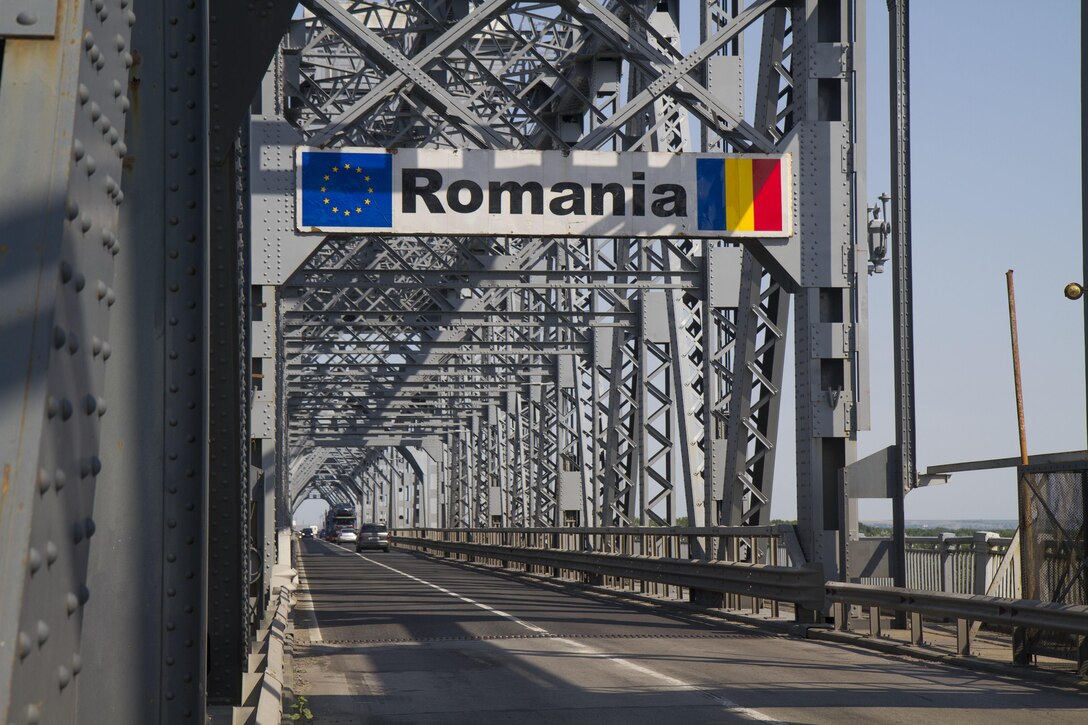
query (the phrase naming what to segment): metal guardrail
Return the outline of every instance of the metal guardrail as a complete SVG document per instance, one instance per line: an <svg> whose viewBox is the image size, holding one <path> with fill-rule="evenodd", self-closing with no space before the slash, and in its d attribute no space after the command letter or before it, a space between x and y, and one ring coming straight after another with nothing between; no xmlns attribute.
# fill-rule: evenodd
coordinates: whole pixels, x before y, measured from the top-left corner
<svg viewBox="0 0 1088 725"><path fill-rule="evenodd" d="M512 562L538 567L667 584L685 588L696 593L711 592L743 595L794 603L808 608L822 604L823 577L821 568L812 564L797 568L755 564L744 564L684 559L635 556L613 553L577 552L425 539L396 535L390 538L394 544L495 561L505 566Z"/></svg>
<svg viewBox="0 0 1088 725"><path fill-rule="evenodd" d="M707 558L726 561L783 566L798 566L806 562L793 528L789 523L755 527L594 527L488 528L468 529L446 528L401 529L391 532L397 535L438 540L568 551L588 551L684 559Z"/></svg>
<svg viewBox="0 0 1088 725"><path fill-rule="evenodd" d="M515 562L531 569L558 575L575 572L601 584L604 578L614 578L629 585L647 583L675 587L694 601L712 604L724 594L770 600L776 617L778 602L790 602L806 609L822 603L823 572L816 566L780 566L780 547L797 545L792 537L787 546L782 540L793 536L792 527L771 526L767 527L687 527L591 528L487 529L411 529L394 531L390 541L397 545L505 566ZM725 560L689 559L693 537L704 552L712 546Z"/></svg>
<svg viewBox="0 0 1088 725"><path fill-rule="evenodd" d="M961 655L970 655L976 628L972 627L973 622L1014 627L1013 660L1022 662L1023 658L1019 650L1022 639L1014 632L1032 629L1088 637L1088 607L1084 606L963 594L951 594L833 582L828 582L825 587L826 602L832 605L837 629L844 631L849 629L848 607L854 605L869 608L870 636L881 636L881 609L908 613L910 621L910 642L917 645L923 644L925 619L954 620L956 624L956 652Z"/></svg>
<svg viewBox="0 0 1088 725"><path fill-rule="evenodd" d="M1088 607L963 593L939 592L823 581L822 571L814 564L799 567L734 561L677 558L683 537L714 537L723 543L726 553L738 551L738 544L746 542L751 556L772 556L780 547L781 526L746 529L666 529L651 527L635 529L410 529L393 532L391 543L429 553L506 567L521 565L527 570L558 576L578 573L591 583L602 584L607 577L626 583L653 582L685 589L691 601L717 607L725 605L721 593L749 598L758 610L758 601L789 602L811 612L832 609L837 630L850 630L850 608L856 606L869 609L869 636L881 637L881 610L909 614L911 644L923 645L926 620L956 623L956 652L969 655L979 623L1013 628L1014 661L1023 662L1023 631L1045 631L1088 637ZM963 545L975 540L965 538Z"/></svg>

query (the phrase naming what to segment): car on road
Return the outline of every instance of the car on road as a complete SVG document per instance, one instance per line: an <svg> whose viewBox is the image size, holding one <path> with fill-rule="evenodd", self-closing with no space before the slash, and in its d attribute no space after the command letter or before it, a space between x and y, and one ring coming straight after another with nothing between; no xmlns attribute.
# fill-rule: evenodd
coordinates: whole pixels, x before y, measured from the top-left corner
<svg viewBox="0 0 1088 725"><path fill-rule="evenodd" d="M352 543L357 543L357 536L355 531L345 528L337 532L335 536L335 543L341 544Z"/></svg>
<svg viewBox="0 0 1088 725"><path fill-rule="evenodd" d="M365 549L380 549L385 552L389 552L389 546L388 531L386 525L376 524L365 524L360 527L359 534L355 548L358 553Z"/></svg>
<svg viewBox="0 0 1088 725"><path fill-rule="evenodd" d="M314 538L312 530L308 528L302 530L301 535L301 539L312 539Z"/></svg>

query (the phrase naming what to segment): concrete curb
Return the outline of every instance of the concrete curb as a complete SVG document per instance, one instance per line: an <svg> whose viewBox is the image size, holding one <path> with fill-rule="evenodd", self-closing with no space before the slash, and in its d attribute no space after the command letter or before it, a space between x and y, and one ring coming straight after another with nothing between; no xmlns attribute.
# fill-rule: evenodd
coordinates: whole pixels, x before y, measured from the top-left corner
<svg viewBox="0 0 1088 725"><path fill-rule="evenodd" d="M263 653L259 658L259 666L244 676L249 685L243 685L249 694L245 696L246 705L233 708L232 725L280 725L283 717L283 696L285 688L284 664L290 614L295 604L295 592L298 586L296 570L287 566L278 565L273 568L271 587L276 602L267 629L258 631L258 638L254 645L256 650Z"/></svg>

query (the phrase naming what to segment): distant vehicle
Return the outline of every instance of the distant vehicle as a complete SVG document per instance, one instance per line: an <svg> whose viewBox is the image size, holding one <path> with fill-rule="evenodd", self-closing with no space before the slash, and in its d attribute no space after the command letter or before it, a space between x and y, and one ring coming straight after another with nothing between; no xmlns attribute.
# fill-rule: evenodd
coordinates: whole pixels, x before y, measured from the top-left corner
<svg viewBox="0 0 1088 725"><path fill-rule="evenodd" d="M380 549L385 552L389 551L388 531L386 525L376 524L363 524L360 528L358 537L355 548L357 552L367 549Z"/></svg>
<svg viewBox="0 0 1088 725"><path fill-rule="evenodd" d="M342 528L335 534L335 543L343 544L348 543L357 543L357 536L354 530L347 528Z"/></svg>
<svg viewBox="0 0 1088 725"><path fill-rule="evenodd" d="M306 528L302 530L301 535L301 539L314 539L313 532L310 528Z"/></svg>

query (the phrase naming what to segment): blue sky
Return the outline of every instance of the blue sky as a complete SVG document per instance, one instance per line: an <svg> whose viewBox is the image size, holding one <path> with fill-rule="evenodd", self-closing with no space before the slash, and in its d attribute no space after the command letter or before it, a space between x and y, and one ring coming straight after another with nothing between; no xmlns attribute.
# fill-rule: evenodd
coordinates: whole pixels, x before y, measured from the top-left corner
<svg viewBox="0 0 1088 725"><path fill-rule="evenodd" d="M1005 282L1005 270L1014 269L1029 453L1085 449L1083 302L1070 302L1061 295L1064 284L1081 278L1079 35L1078 3L1068 0L1049 0L1028 6L1001 0L911 3L912 169L918 459L920 467L943 463L1015 456L1019 454ZM907 499L907 518L1016 518L1015 472L1004 470L955 475L949 484L912 492ZM889 264L886 274L870 277L873 430L859 435L859 457L894 443L890 300L892 283ZM890 187L888 167L887 14L885 2L868 3L869 203ZM790 519L796 516L792 392L785 402L773 516ZM862 518L890 517L887 504L863 502Z"/></svg>

